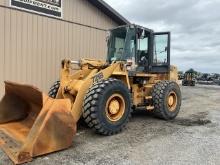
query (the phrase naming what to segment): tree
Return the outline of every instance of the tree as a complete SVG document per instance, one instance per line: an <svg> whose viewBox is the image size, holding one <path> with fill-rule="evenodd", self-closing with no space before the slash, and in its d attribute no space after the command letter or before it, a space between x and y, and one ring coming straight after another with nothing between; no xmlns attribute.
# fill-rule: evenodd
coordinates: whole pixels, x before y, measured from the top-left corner
<svg viewBox="0 0 220 165"><path fill-rule="evenodd" d="M184 74L184 72L182 71L178 71L179 76L180 75Z"/></svg>
<svg viewBox="0 0 220 165"><path fill-rule="evenodd" d="M184 73L192 73L192 75L194 78L198 78L199 74L200 73L196 71L192 68L191 68Z"/></svg>
<svg viewBox="0 0 220 165"><path fill-rule="evenodd" d="M187 72L197 74L197 70L196 72L193 68L190 68L190 69L185 72Z"/></svg>

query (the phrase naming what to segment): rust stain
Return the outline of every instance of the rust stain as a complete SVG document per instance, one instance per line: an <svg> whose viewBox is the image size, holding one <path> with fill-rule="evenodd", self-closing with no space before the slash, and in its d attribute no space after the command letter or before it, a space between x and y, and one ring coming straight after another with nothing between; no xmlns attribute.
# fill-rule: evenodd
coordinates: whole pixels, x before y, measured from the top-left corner
<svg viewBox="0 0 220 165"><path fill-rule="evenodd" d="M5 152L11 159L15 164L20 164L31 161L33 157L34 157L65 149L71 146L73 137L76 133L76 123L71 113L71 107L72 105L70 99L51 99L36 88L32 86L26 85L22 85L15 83L9 82L5 82L5 95L0 103L0 143L1 147Z"/></svg>

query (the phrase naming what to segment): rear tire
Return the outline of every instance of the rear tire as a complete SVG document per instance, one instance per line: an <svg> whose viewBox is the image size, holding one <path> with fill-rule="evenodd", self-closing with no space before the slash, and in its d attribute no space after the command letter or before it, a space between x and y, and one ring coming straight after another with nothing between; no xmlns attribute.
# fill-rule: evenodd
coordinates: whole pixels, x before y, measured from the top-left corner
<svg viewBox="0 0 220 165"><path fill-rule="evenodd" d="M155 106L154 115L157 117L166 120L170 120L174 119L178 115L181 105L181 92L179 87L177 83L176 82L168 81L162 81L158 83L153 87L152 93L154 108Z"/></svg>
<svg viewBox="0 0 220 165"><path fill-rule="evenodd" d="M48 93L49 97L54 98L55 99L57 95L58 91L60 87L60 81L56 81L52 86L49 91Z"/></svg>
<svg viewBox="0 0 220 165"><path fill-rule="evenodd" d="M187 83L184 79L182 82L182 86L187 86Z"/></svg>
<svg viewBox="0 0 220 165"><path fill-rule="evenodd" d="M103 80L101 81L91 87L86 95L85 100L84 98L83 114L83 118L90 128L93 128L98 134L107 135L111 135L116 134L120 132L124 129L126 124L128 123L129 119L131 116L131 107L130 92L126 86L121 81L116 79L110 78L111 79Z"/></svg>
<svg viewBox="0 0 220 165"><path fill-rule="evenodd" d="M195 81L192 81L191 84L191 86L195 86Z"/></svg>

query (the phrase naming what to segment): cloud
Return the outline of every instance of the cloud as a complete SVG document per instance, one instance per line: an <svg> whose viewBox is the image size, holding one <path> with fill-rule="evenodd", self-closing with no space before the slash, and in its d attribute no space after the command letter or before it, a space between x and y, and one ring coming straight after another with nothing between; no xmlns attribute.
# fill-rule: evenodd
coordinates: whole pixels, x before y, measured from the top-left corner
<svg viewBox="0 0 220 165"><path fill-rule="evenodd" d="M220 14L219 10L220 2L219 0L206 1L202 0L168 0L143 0L139 1L135 0L104 0L108 3L120 13L129 20L134 23L139 24L152 29L156 31L171 31L172 35L172 51L171 55L172 63L175 63L182 70L186 70L192 67L199 71L206 72L216 72L220 73Z"/></svg>

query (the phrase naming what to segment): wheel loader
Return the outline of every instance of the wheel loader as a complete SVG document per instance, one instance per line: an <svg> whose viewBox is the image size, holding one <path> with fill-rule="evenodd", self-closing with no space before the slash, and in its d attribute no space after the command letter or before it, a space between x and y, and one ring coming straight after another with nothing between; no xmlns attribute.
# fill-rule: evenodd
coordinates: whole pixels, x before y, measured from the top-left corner
<svg viewBox="0 0 220 165"><path fill-rule="evenodd" d="M182 81L182 86L195 86L196 84L196 82L194 76L194 72L189 71L185 72L184 77L184 79Z"/></svg>
<svg viewBox="0 0 220 165"><path fill-rule="evenodd" d="M146 111L151 111L156 117L166 120L172 120L178 115L181 104L181 91L177 83L178 77L177 67L170 65L170 32L164 32L156 33L152 30L136 25L132 25L121 26L109 31L107 36L108 51L106 60L82 59L78 61L73 61L66 59L62 61L59 81L52 86L49 95L42 92L37 88L30 85L20 84L7 81L5 84L5 94L0 103L0 141L1 147L15 164L20 164L31 161L34 157L62 150L71 146L73 138L76 133L78 120L82 120L97 133L103 135L113 135L119 133L124 129L130 118L133 111L140 109Z"/></svg>

